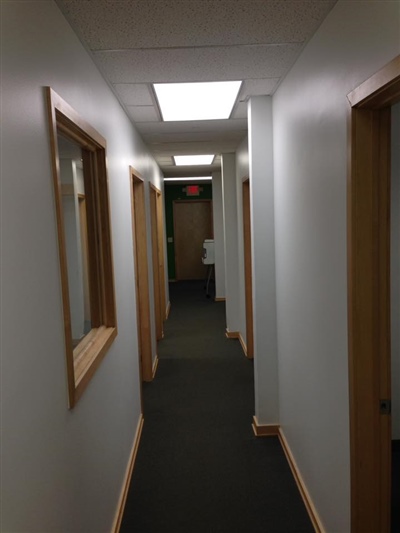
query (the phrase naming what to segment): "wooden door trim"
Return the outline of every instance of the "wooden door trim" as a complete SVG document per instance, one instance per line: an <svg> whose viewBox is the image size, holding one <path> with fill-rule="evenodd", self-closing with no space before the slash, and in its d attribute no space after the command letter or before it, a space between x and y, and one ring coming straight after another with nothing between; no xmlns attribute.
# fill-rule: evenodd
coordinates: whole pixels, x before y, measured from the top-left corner
<svg viewBox="0 0 400 533"><path fill-rule="evenodd" d="M150 184L151 188L155 190L157 194L156 213L157 211L157 225L158 247L159 259L160 257L159 272L161 298L162 320L167 320L168 314L166 299L166 287L165 264L165 252L164 239L165 229L164 220L163 197L162 191L152 184Z"/></svg>
<svg viewBox="0 0 400 533"><path fill-rule="evenodd" d="M351 108L349 122L348 218L348 308L351 476L351 528L353 533L381 532L386 533L390 532L391 462L391 416L379 414L379 399L390 399L390 206L390 151L391 137L390 132L391 106L400 100L400 55L389 64L349 94L348 98Z"/></svg>
<svg viewBox="0 0 400 533"><path fill-rule="evenodd" d="M145 198L144 180L136 170L129 166L130 177L131 199L132 225L133 244L135 267L136 295L138 338L138 343L140 352L139 356L141 377L143 381L152 381L152 354L151 331L148 268L147 240Z"/></svg>
<svg viewBox="0 0 400 533"><path fill-rule="evenodd" d="M254 356L253 316L252 277L252 258L251 254L252 246L251 240L250 185L250 179L246 177L242 179L242 194L243 216L243 230L244 252L244 267L245 289L246 330L246 348L245 353L248 358L253 358Z"/></svg>
<svg viewBox="0 0 400 533"><path fill-rule="evenodd" d="M164 318L162 309L162 305L160 272L160 262L159 237L157 207L157 195L162 193L150 182L150 196L151 218L151 232L153 268L154 301L155 309L156 338L159 340L163 338L163 322Z"/></svg>

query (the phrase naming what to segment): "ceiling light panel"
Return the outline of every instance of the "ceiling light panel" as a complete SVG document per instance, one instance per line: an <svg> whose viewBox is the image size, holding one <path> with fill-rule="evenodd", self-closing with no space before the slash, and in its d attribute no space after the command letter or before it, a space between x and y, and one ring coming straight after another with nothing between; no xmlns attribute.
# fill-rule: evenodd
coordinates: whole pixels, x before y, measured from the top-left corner
<svg viewBox="0 0 400 533"><path fill-rule="evenodd" d="M174 182L183 181L205 181L212 180L212 177L210 176L205 176L203 177L180 177L164 178L164 181L176 181Z"/></svg>
<svg viewBox="0 0 400 533"><path fill-rule="evenodd" d="M175 161L175 166L201 165L210 165L214 159L214 155L182 155L180 156L173 156Z"/></svg>
<svg viewBox="0 0 400 533"><path fill-rule="evenodd" d="M176 83L170 83L154 84L154 88L164 121L212 120L229 118L241 86L242 81L227 81L223 82Z"/></svg>

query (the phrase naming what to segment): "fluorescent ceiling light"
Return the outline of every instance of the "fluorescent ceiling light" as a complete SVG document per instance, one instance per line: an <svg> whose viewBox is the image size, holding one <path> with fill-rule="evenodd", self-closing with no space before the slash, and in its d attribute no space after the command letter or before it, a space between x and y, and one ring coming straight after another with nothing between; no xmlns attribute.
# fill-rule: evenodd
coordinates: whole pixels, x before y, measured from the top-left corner
<svg viewBox="0 0 400 533"><path fill-rule="evenodd" d="M212 120L215 119L228 119L231 113L242 83L241 81L227 81L223 82L174 83L169 83L153 84L162 115L164 121Z"/></svg>
<svg viewBox="0 0 400 533"><path fill-rule="evenodd" d="M192 165L210 165L215 157L214 155L187 155L183 156L174 156L175 165L179 166Z"/></svg>
<svg viewBox="0 0 400 533"><path fill-rule="evenodd" d="M164 178L164 181L201 181L212 180L212 177L210 176L205 176L201 177L180 177Z"/></svg>

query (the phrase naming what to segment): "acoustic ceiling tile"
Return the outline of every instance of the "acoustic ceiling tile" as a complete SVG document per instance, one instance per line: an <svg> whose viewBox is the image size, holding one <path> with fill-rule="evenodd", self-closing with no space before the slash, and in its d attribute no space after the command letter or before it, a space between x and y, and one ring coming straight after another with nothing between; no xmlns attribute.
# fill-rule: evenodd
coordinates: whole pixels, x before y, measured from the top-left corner
<svg viewBox="0 0 400 533"><path fill-rule="evenodd" d="M218 131L218 132L213 131L211 132L193 131L189 133L185 132L162 132L142 133L143 137L154 146L159 144L160 145L172 142L191 142L195 141L200 142L210 142L223 139L230 140L236 140L243 137L245 130L241 129L235 130L222 132ZM140 130L140 123L138 126Z"/></svg>
<svg viewBox="0 0 400 533"><path fill-rule="evenodd" d="M156 146L151 145L152 153L163 156L174 155L188 155L210 153L221 153L234 151L243 139L244 135L240 139L234 140L225 140L223 139L211 142L196 142L198 141L182 143L169 143L165 146L155 145Z"/></svg>
<svg viewBox="0 0 400 533"><path fill-rule="evenodd" d="M172 150L180 149L187 154L202 150L211 153L233 152L247 133L246 102L253 95L273 94L281 78L286 75L296 60L304 45L311 37L337 0L98 0L55 0L85 46L93 52L92 56L105 77L112 84L118 97L152 151L163 150L159 163L162 168L170 168ZM158 122L160 118L150 84L156 82L245 80L231 119L222 121L170 123Z"/></svg>
<svg viewBox="0 0 400 533"><path fill-rule="evenodd" d="M174 162L172 156L161 155L157 154L157 161L160 166L170 166L174 165Z"/></svg>
<svg viewBox="0 0 400 533"><path fill-rule="evenodd" d="M247 102L243 101L245 102L238 102L236 106L234 108L232 114L232 118L241 119L246 119L247 117Z"/></svg>
<svg viewBox="0 0 400 533"><path fill-rule="evenodd" d="M272 95L277 87L280 78L263 78L259 79L248 79L244 80L239 96L239 100L242 101L247 100L250 96L263 95Z"/></svg>
<svg viewBox="0 0 400 533"><path fill-rule="evenodd" d="M128 1L114 0L57 0L58 5L92 50L165 47L186 47L218 45L303 42L309 38L336 2L336 0L172 0L132 0Z"/></svg>
<svg viewBox="0 0 400 533"><path fill-rule="evenodd" d="M157 112L154 106L126 106L127 111L129 115L134 121L135 123L140 122L157 122L160 120Z"/></svg>
<svg viewBox="0 0 400 533"><path fill-rule="evenodd" d="M231 119L229 120L194 121L180 122L161 122L157 124L155 123L142 123L138 124L138 129L143 133L156 133L160 134L165 133L185 133L189 134L195 132L210 132L221 133L240 130L246 132L247 130L247 119Z"/></svg>
<svg viewBox="0 0 400 533"><path fill-rule="evenodd" d="M114 84L127 83L178 82L241 80L252 78L278 78L284 75L294 62L301 50L301 44L291 44L272 46L207 48L156 50L136 50L109 52L95 52L94 57L106 77Z"/></svg>
<svg viewBox="0 0 400 533"><path fill-rule="evenodd" d="M124 83L122 84L114 84L114 87L121 101L126 105L140 106L153 105L154 103L150 91L148 84L128 84Z"/></svg>

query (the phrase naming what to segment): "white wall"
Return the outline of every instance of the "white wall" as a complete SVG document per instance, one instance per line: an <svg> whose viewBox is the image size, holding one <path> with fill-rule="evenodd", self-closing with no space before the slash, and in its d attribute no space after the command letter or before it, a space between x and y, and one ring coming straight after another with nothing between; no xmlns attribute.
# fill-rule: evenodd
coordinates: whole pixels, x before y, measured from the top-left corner
<svg viewBox="0 0 400 533"><path fill-rule="evenodd" d="M391 195L392 204L391 209L391 355L392 359L391 363L392 379L392 439L400 439L400 103L392 107L392 172Z"/></svg>
<svg viewBox="0 0 400 533"><path fill-rule="evenodd" d="M1 443L2 510L1 529L8 532L41 532L45 531L98 533L110 531L141 408L140 401L129 178L128 165L135 166L148 181L162 188L160 171L120 106L53 1L2 1L2 173L1 206L2 220L1 263L2 316L1 347L2 367L1 376L2 406ZM118 336L75 409L68 411L61 293L55 211L44 86L50 86L106 138L112 226L118 329Z"/></svg>
<svg viewBox="0 0 400 533"><path fill-rule="evenodd" d="M246 136L236 150L236 184L237 206L237 216L238 252L238 302L239 306L238 311L238 331L247 344L246 333L245 298L244 263L243 221L243 179L249 177L249 166L248 139Z"/></svg>
<svg viewBox="0 0 400 533"><path fill-rule="evenodd" d="M215 281L216 289L215 298L225 298L225 257L224 234L223 208L222 197L222 179L221 172L212 172L212 193L213 215L214 242L215 250Z"/></svg>
<svg viewBox="0 0 400 533"><path fill-rule="evenodd" d="M254 356L255 413L260 424L278 424L279 418L276 307L275 252L273 152L272 98L268 96L256 96L249 99L248 113L250 188L252 279Z"/></svg>
<svg viewBox="0 0 400 533"><path fill-rule="evenodd" d="M399 3L383 1L339 1L319 28L278 90L273 100L277 296L280 408L280 422L309 491L327 531L343 533L350 530L349 401L348 391L346 205L348 93L400 52Z"/></svg>
<svg viewBox="0 0 400 533"><path fill-rule="evenodd" d="M229 332L239 332L239 289L238 246L238 223L237 202L236 179L236 157L233 152L228 154L222 154L222 185L224 238L225 252L225 275L226 297L226 325Z"/></svg>

